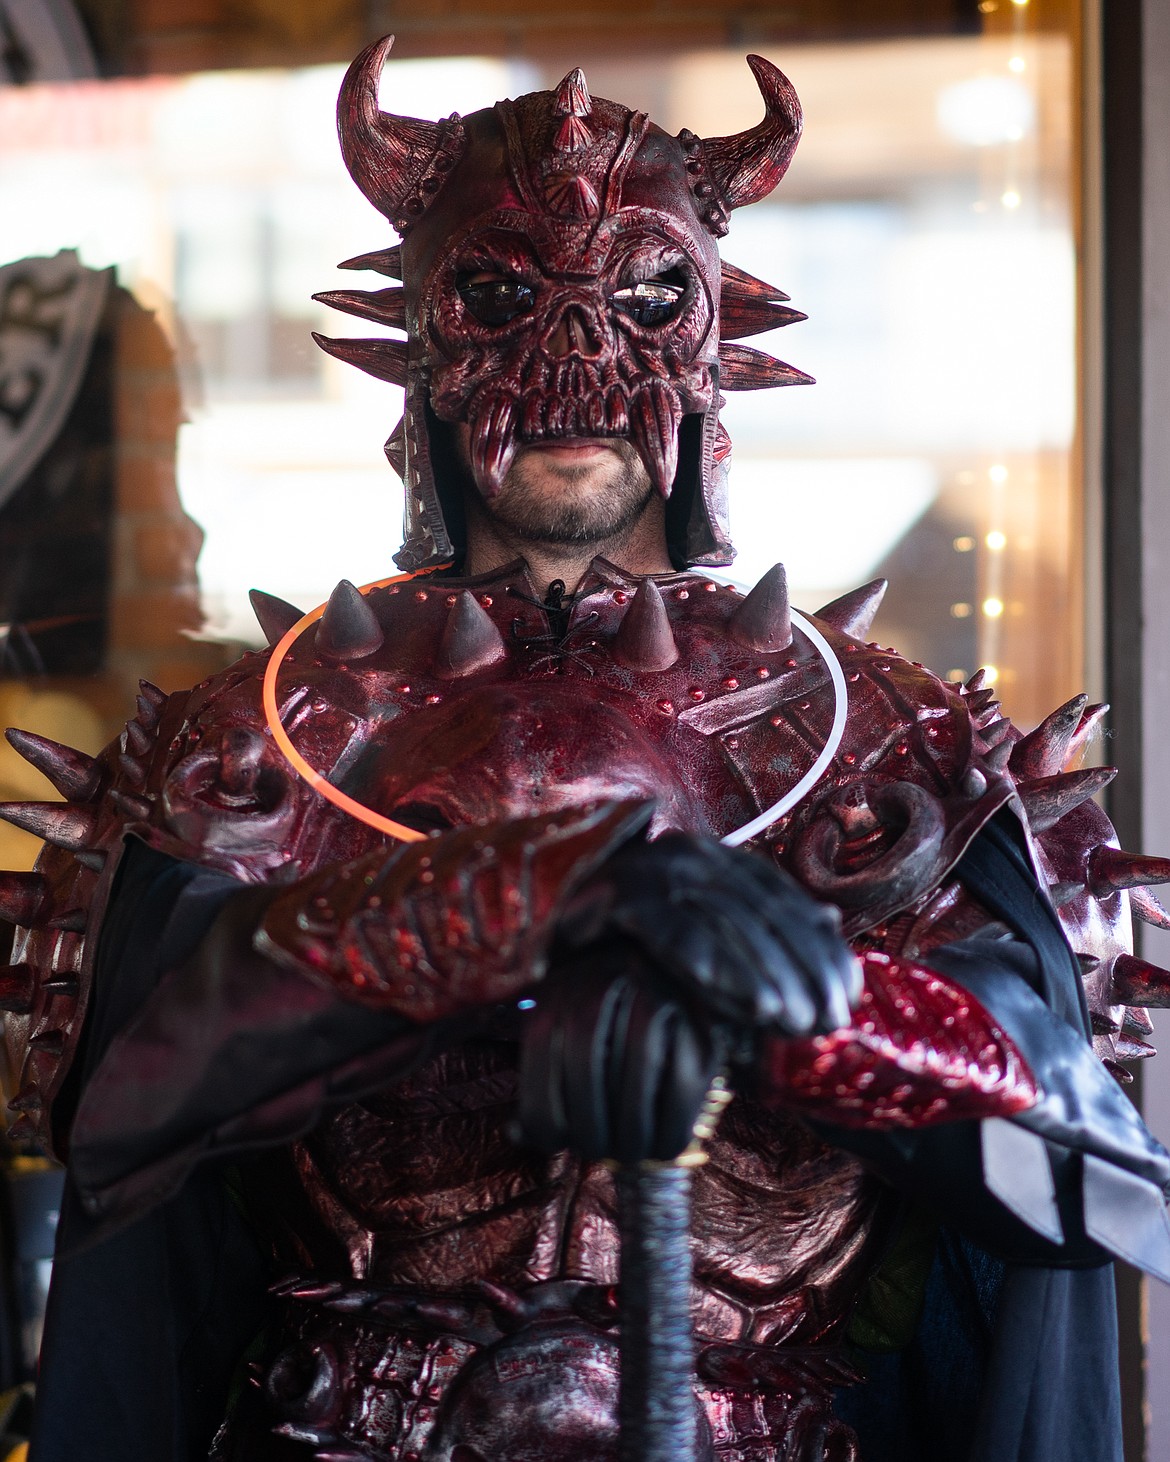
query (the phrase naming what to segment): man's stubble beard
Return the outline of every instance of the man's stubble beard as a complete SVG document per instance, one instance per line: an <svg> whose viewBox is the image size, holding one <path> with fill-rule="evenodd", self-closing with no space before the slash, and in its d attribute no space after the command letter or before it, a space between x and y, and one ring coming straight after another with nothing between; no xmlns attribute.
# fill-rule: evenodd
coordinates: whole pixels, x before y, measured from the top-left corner
<svg viewBox="0 0 1170 1462"><path fill-rule="evenodd" d="M655 494L642 460L628 440L614 441L615 451L601 463L562 466L535 453L520 453L511 467L497 496L490 504L481 502L484 513L526 541L566 545L585 545L618 539L633 528ZM606 482L587 487L588 480L604 470Z"/></svg>

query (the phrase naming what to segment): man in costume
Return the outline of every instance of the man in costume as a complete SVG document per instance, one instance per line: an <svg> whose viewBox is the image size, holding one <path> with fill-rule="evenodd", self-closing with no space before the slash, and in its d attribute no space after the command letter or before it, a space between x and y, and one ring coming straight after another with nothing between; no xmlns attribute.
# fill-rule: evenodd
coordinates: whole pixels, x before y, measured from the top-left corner
<svg viewBox="0 0 1170 1462"><path fill-rule="evenodd" d="M978 678L959 689L863 639L881 593L873 584L805 618L791 608L779 565L745 597L704 572L729 561L719 392L798 382L801 373L733 340L799 318L779 292L718 259L730 211L769 194L789 163L801 125L794 91L769 62L750 57L766 118L738 137L672 137L569 74L559 88L434 124L379 111L384 41L353 63L338 104L342 152L354 178L404 241L348 264L402 280L402 287L328 294L334 306L404 331L407 340L321 340L331 353L406 387L406 415L386 448L407 486L406 575L360 591L344 582L314 615L256 596L269 647L186 694L144 691L120 741L95 759L19 731L9 735L68 800L2 809L47 840L35 874L3 876L0 906L19 931L5 986L21 1132L68 1154L71 1174L48 1324L32 1462L91 1457L487 1462L637 1455L619 1434L619 1353L657 1318L617 1239L655 1249L656 1210L619 1213L613 1169L654 1186L681 1155L693 1172L689 1317L647 1361L681 1378L693 1457L730 1462L1102 1459L1119 1457L1110 1257L1119 1254L1169 1278L1168 1155L1147 1133L1114 1081L1170 977L1131 955L1128 913L1170 924L1143 884L1170 879L1170 863L1123 854L1092 798L1109 773L1064 770L1102 713L1080 696L1021 737ZM643 1455L666 1456L650 1426Z"/></svg>

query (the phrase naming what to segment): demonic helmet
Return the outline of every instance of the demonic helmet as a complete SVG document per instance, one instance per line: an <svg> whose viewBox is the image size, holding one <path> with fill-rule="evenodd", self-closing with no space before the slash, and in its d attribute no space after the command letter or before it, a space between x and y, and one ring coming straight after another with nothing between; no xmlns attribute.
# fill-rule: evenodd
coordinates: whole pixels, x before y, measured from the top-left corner
<svg viewBox="0 0 1170 1462"><path fill-rule="evenodd" d="M676 564L727 564L735 557L726 526L726 469L731 443L718 420L721 392L803 383L812 378L760 351L726 342L806 318L784 304L788 296L720 260L715 239L726 233L729 210L763 199L780 182L800 137L801 113L793 87L775 67L758 55L747 58L765 100L765 120L739 135L704 140L685 129L676 139L625 106L590 96L581 70L571 71L555 92L536 92L469 115L433 122L385 114L378 107L378 84L393 36L368 47L350 66L339 95L338 124L343 157L357 185L402 236L402 245L346 261L342 268L371 269L403 282L402 289L329 291L314 297L349 313L406 331L407 340L314 338L329 353L406 389L405 414L385 448L406 489L406 538L396 560L407 571L446 561L462 548L463 510L450 435L442 423L468 423L472 469L481 492L491 500L520 446L562 437L628 437L667 504L668 547Z"/></svg>

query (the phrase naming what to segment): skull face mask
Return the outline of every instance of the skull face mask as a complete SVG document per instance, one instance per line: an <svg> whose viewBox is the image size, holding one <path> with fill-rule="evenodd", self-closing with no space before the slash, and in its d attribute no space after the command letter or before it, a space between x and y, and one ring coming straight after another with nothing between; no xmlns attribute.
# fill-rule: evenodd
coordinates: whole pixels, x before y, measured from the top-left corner
<svg viewBox="0 0 1170 1462"><path fill-rule="evenodd" d="M761 352L727 341L805 318L785 305L788 296L720 261L715 239L725 233L730 209L764 198L782 178L800 135L800 108L789 82L765 59L748 58L766 104L765 121L738 136L704 140L686 131L674 138L625 106L590 96L581 70L571 72L555 92L534 93L470 115L433 123L386 114L378 108L378 83L392 37L359 55L342 84L338 112L343 157L360 188L404 237L401 246L348 261L343 267L374 269L403 281L402 289L329 292L315 297L350 313L405 330L407 341L316 339L327 351L407 390L404 417L387 444L387 456L406 484L406 542L395 560L408 571L450 559L462 546L462 503L448 426L467 423L475 484L490 502L521 446L555 440L619 437L630 440L667 505L667 534L676 563L726 564L734 555L726 527L725 482L730 443L719 422L720 391L808 382L809 377Z"/></svg>

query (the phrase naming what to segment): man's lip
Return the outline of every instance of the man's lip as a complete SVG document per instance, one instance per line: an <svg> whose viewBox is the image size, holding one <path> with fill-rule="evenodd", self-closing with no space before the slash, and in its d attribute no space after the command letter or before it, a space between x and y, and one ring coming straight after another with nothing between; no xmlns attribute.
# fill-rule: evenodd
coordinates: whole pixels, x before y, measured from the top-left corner
<svg viewBox="0 0 1170 1462"><path fill-rule="evenodd" d="M584 457L615 450L617 445L614 439L593 438L585 439L567 438L532 442L527 444L525 450L570 457Z"/></svg>

